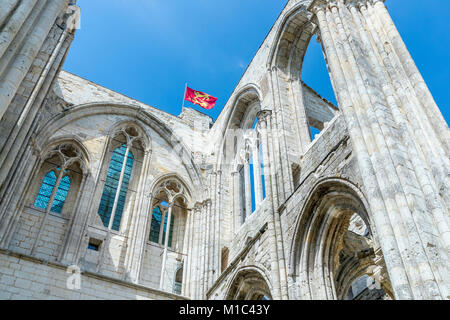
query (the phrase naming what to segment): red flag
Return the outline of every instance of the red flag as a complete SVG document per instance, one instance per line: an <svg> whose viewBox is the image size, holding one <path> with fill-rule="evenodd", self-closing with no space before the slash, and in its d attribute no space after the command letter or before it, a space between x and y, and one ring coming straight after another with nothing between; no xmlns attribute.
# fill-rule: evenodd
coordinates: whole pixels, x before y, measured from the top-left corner
<svg viewBox="0 0 450 320"><path fill-rule="evenodd" d="M188 87L186 87L185 101L186 100L191 102L194 104L196 104L205 109L212 109L214 106L217 100L217 98L211 96L205 93L198 91L192 89Z"/></svg>

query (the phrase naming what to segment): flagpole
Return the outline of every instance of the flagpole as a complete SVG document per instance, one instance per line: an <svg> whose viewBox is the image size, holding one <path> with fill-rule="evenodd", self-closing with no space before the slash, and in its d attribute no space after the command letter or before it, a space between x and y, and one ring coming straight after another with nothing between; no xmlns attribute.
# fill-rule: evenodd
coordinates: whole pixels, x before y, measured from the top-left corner
<svg viewBox="0 0 450 320"><path fill-rule="evenodd" d="M182 110L183 112L185 100L186 96L187 88L187 81L185 84L185 89L183 97Z"/></svg>

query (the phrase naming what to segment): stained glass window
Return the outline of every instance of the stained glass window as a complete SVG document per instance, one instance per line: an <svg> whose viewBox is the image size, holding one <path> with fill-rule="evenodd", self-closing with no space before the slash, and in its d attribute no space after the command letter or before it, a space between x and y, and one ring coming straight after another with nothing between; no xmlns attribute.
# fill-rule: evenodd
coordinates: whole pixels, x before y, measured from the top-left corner
<svg viewBox="0 0 450 320"><path fill-rule="evenodd" d="M111 217L115 198L118 190L118 186L127 147L125 143L123 145L117 148L113 151L106 178L105 184L98 211L98 213L105 227L108 227ZM116 209L112 226L112 229L118 231L119 229L126 198L134 160L133 153L129 151L125 167L124 174L121 186Z"/></svg>
<svg viewBox="0 0 450 320"><path fill-rule="evenodd" d="M159 243L159 239L160 231L161 227L162 213L159 207L157 205L153 210L152 216L151 227L149 238L150 241L155 243Z"/></svg>
<svg viewBox="0 0 450 320"><path fill-rule="evenodd" d="M34 206L45 210L48 206L52 192L55 186L57 179L56 172L53 170L46 174L41 185L38 195L35 200ZM52 204L50 211L57 213L61 213L71 184L70 177L66 176L61 179ZM58 171L62 169L57 168Z"/></svg>
<svg viewBox="0 0 450 320"><path fill-rule="evenodd" d="M173 230L174 226L174 222L175 218L173 214L172 213L171 219L169 232L168 247L171 247L172 245ZM164 223L164 225L162 241L162 245L165 245L165 238L167 225L168 215L167 213L165 216Z"/></svg>
<svg viewBox="0 0 450 320"><path fill-rule="evenodd" d="M54 187L57 179L55 172L52 170L46 174L41 185L39 192L35 200L34 206L46 210Z"/></svg>
<svg viewBox="0 0 450 320"><path fill-rule="evenodd" d="M71 183L69 176L64 176L61 180L56 193L54 200L52 204L51 211L57 213L61 213L63 207L70 187Z"/></svg>

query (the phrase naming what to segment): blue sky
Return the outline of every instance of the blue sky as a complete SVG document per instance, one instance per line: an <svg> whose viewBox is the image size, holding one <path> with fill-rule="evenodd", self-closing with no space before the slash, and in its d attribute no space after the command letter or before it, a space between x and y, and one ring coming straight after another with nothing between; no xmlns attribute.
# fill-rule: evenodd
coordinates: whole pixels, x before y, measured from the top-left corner
<svg viewBox="0 0 450 320"><path fill-rule="evenodd" d="M118 92L178 116L181 111L185 82L194 89L200 90L219 98L214 110L204 111L215 119L226 102L250 61L286 3L281 0L77 0L82 12L81 28L77 33L67 58L64 69ZM450 1L444 0L411 0L387 0L386 4L402 36L444 116L448 123L450 118L450 96L449 92L450 74L450 29L448 20L450 16ZM303 80L330 101L335 101L319 45L314 41L308 51L303 70ZM186 106L193 106L186 101Z"/></svg>

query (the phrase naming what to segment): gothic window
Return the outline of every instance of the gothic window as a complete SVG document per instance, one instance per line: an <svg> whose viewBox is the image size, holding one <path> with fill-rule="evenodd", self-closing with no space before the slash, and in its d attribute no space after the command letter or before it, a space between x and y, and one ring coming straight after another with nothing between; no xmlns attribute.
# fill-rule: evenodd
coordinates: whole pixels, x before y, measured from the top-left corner
<svg viewBox="0 0 450 320"><path fill-rule="evenodd" d="M62 145L56 147L50 151L42 166L41 180L37 194L34 201L34 207L49 211L50 212L61 214L66 202L73 183L72 178L79 182L81 171L80 167L81 159L81 155L79 151L71 145Z"/></svg>
<svg viewBox="0 0 450 320"><path fill-rule="evenodd" d="M55 232L52 230L48 229L48 218L49 214L57 214L67 218L71 215L75 215L74 210L80 194L80 190L84 176L87 172L86 162L79 148L70 142L67 142L53 147L45 154L40 168L35 174L34 178L31 182L32 201L33 208L38 208L45 211L35 226L37 231L31 245L31 255L35 254L46 259L55 258L56 253L53 248L47 247L47 243L42 236L42 234ZM45 250L41 249L45 246Z"/></svg>
<svg viewBox="0 0 450 320"><path fill-rule="evenodd" d="M51 205L50 212L61 213L63 207L71 184L70 177L66 175L61 179L56 187L57 179L57 175L61 169L59 167L54 170L52 170L46 174L43 180L38 194L35 201L34 206L46 210L49 203L52 193L55 188L57 188L55 196ZM66 170L64 174L67 174L67 172Z"/></svg>
<svg viewBox="0 0 450 320"><path fill-rule="evenodd" d="M239 190L240 198L238 199L241 209L242 223L259 208L266 195L264 176L263 156L261 138L258 131L258 119L256 118L252 123L252 128L247 130L244 134L240 154L240 165L238 166L239 180Z"/></svg>
<svg viewBox="0 0 450 320"><path fill-rule="evenodd" d="M246 215L246 208L245 201L246 197L245 190L245 183L244 166L241 166L239 170L239 187L240 191L239 193L240 197L239 202L240 200L240 204L242 223L246 222L245 221Z"/></svg>
<svg viewBox="0 0 450 320"><path fill-rule="evenodd" d="M98 213L105 227L108 227L111 222L111 215L113 215L114 219L112 223L112 229L118 231L120 227L121 220L123 212L133 165L134 159L133 153L127 148L126 144L124 144L114 150L112 156L110 164L108 169L107 176L100 203ZM125 155L127 159L125 162Z"/></svg>
<svg viewBox="0 0 450 320"><path fill-rule="evenodd" d="M167 228L167 219L168 221L167 207L162 205L158 205L153 209L152 216L151 227L149 237L149 241L160 244L164 246L165 244L165 236ZM172 243L174 228L176 217L172 215L171 219L169 231L168 246L172 248ZM165 221L162 225L161 221Z"/></svg>
<svg viewBox="0 0 450 320"><path fill-rule="evenodd" d="M177 273L175 282L173 276L169 276L166 266L169 262L173 266L173 258L168 253L168 249L175 252L187 256L189 249L184 241L186 228L188 203L188 192L185 186L175 178L168 178L157 184L152 194L153 201L152 205L152 218L150 223L149 238L150 242L156 243L164 248L161 258L161 271L159 280L160 282L159 288L162 290L171 291L181 295L182 279L182 270ZM152 259L156 258L152 255Z"/></svg>
<svg viewBox="0 0 450 320"><path fill-rule="evenodd" d="M260 162L261 172L262 194L262 198L265 199L266 197L266 193L265 178L264 169L263 152L263 146L261 142L259 145Z"/></svg>
<svg viewBox="0 0 450 320"><path fill-rule="evenodd" d="M111 138L108 148L108 152L103 165L101 180L102 181L97 190L99 200L97 210L98 224L102 225L110 230L119 231L126 229L129 216L133 207L134 201L143 163L145 149L144 144L144 135L132 124L124 124L115 131Z"/></svg>

